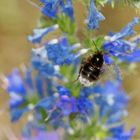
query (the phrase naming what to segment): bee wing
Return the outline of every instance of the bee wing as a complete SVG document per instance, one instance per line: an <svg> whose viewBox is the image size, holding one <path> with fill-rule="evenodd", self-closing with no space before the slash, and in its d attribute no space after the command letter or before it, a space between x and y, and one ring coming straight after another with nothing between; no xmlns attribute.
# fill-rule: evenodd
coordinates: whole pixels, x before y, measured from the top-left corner
<svg viewBox="0 0 140 140"><path fill-rule="evenodd" d="M117 80L115 79L121 80L121 74L117 65L113 64L109 65L104 64L101 70L101 74L99 79L101 79L99 80L103 82L103 83L108 80Z"/></svg>

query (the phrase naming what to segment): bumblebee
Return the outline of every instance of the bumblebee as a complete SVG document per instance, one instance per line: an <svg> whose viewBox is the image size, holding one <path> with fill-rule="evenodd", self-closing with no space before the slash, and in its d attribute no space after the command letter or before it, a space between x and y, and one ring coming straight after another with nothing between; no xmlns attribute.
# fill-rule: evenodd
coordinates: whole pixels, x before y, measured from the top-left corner
<svg viewBox="0 0 140 140"><path fill-rule="evenodd" d="M81 63L81 64L78 77L77 79L81 84L85 86L89 86L91 85L98 80L100 76L103 72L103 68L104 62L103 52L98 50L96 45L93 41L95 48L96 46L97 51L93 53L91 53L88 57L84 58L83 59Z"/></svg>

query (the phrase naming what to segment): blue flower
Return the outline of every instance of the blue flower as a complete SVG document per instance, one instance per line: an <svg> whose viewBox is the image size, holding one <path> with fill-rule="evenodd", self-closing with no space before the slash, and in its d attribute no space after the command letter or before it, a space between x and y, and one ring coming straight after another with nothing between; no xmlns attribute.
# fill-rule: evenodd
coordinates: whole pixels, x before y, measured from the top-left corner
<svg viewBox="0 0 140 140"><path fill-rule="evenodd" d="M17 122L24 114L25 113L29 110L26 108L12 108L10 109L10 113L11 117L10 115L11 119L12 122Z"/></svg>
<svg viewBox="0 0 140 140"><path fill-rule="evenodd" d="M35 81L37 92L40 98L42 98L46 95L44 95L43 84L43 80L41 76L41 75L38 74L35 78Z"/></svg>
<svg viewBox="0 0 140 140"><path fill-rule="evenodd" d="M115 82L107 81L105 85L100 87L100 90L98 90L99 88L99 84L98 87L95 91L97 90L96 94L97 92L99 95L100 96L95 97L95 101L99 107L100 109L100 114L103 118L103 116L107 116L107 123L115 123L117 121L121 120L124 115L125 115L126 111L125 109L128 103L128 98L125 93L121 86L121 83L118 81Z"/></svg>
<svg viewBox="0 0 140 140"><path fill-rule="evenodd" d="M35 89L34 88L32 74L32 69L30 68L27 69L26 68L24 72L25 74L24 78L26 89L31 90Z"/></svg>
<svg viewBox="0 0 140 140"><path fill-rule="evenodd" d="M22 109L23 108L17 108L20 107L23 103L24 105L26 101L25 97L26 99L27 92L23 81L20 75L18 70L16 69L14 69L11 75L7 76L8 85L7 86L7 92L8 92L10 97L9 102L10 114L11 114L10 118L11 116L11 121L14 122L18 121L22 115L26 112L26 107Z"/></svg>
<svg viewBox="0 0 140 140"><path fill-rule="evenodd" d="M52 108L56 108L54 110L54 112L57 112L57 110L61 110L61 111L64 116L66 115L66 116L72 113L74 113L78 111L76 104L76 99L74 97L70 96L70 91L67 89L61 86L59 86L57 87L58 91L58 95L56 97L55 95L42 100L36 105L36 108L41 107L45 108L47 111L52 110L54 109Z"/></svg>
<svg viewBox="0 0 140 140"><path fill-rule="evenodd" d="M90 6L89 11L88 22L87 20L88 23L87 24L89 29L95 29L99 28L99 22L105 19L105 18L97 9L95 5L94 0L90 0Z"/></svg>
<svg viewBox="0 0 140 140"><path fill-rule="evenodd" d="M7 88L7 90L9 93L10 98L9 102L9 106L11 115L11 120L14 122L18 121L25 113L30 111L31 110L30 104L33 106L35 102L32 103L32 97L34 98L35 95L36 99L36 100L40 99L36 97L37 96L32 93L36 93L40 96L37 97L43 98L47 93L48 95L52 93L52 88L53 84L50 84L50 80L43 79L43 78L41 75L37 74L34 79L31 76L32 69L25 69L24 77L26 78L22 78L17 69L15 69L11 75L7 76L7 83L5 83ZM44 85L45 87L46 90L44 90ZM47 92L48 90L48 94ZM27 77L28 76L30 77Z"/></svg>
<svg viewBox="0 0 140 140"><path fill-rule="evenodd" d="M52 1L48 0L40 0L44 5L41 9L41 11L44 15L49 17L52 18L56 18L58 10L58 5L59 7L60 0L50 0Z"/></svg>
<svg viewBox="0 0 140 140"><path fill-rule="evenodd" d="M109 35L106 39L108 40L104 42L103 47L104 50L107 54L108 52L108 58L106 58L106 63L110 63L110 64L114 62L111 60L110 53L113 57L114 56L123 61L130 62L138 62L139 60L139 52L138 45L139 41L128 41L124 39L124 38L134 34L134 33L133 29L135 25L139 23L139 18L135 17L132 22L131 22L127 25L119 32L118 33Z"/></svg>
<svg viewBox="0 0 140 140"><path fill-rule="evenodd" d="M29 41L34 44L39 43L41 43L42 38L50 32L54 31L54 30L58 29L58 25L57 24L55 25L41 29L38 28L33 30L33 35L29 35L28 38Z"/></svg>
<svg viewBox="0 0 140 140"><path fill-rule="evenodd" d="M52 61L54 64L59 65L70 64L75 61L76 61L77 58L83 54L87 52L87 49L83 49L78 52L79 53L74 54L72 51L75 49L79 48L79 44L74 44L76 45L71 46L66 38L63 38L59 40L53 40L46 45L47 55L48 53L48 59Z"/></svg>
<svg viewBox="0 0 140 140"><path fill-rule="evenodd" d="M125 38L125 37L133 35L135 33L133 29L139 22L139 18L137 17L135 17L132 21L125 26L121 31L111 36L110 39L112 41L116 41L114 40Z"/></svg>
<svg viewBox="0 0 140 140"><path fill-rule="evenodd" d="M120 80L117 81L107 81L105 84L105 85L99 83L93 87L87 87L83 88L80 92L80 96L82 96L78 98L82 99L80 103L81 107L82 105L82 104L86 103L86 99L88 101L87 104L87 108L94 108L95 103L97 107L98 105L100 117L107 117L107 124L111 124L121 120L124 115L125 117L126 111L125 109L128 103L129 98L126 95L124 90L122 89ZM94 100L93 100L94 104L93 105L91 103L90 105L90 100L88 98L93 95L94 96Z"/></svg>
<svg viewBox="0 0 140 140"><path fill-rule="evenodd" d="M119 57L121 60L129 63L140 62L140 49L136 49L136 50L131 53L131 54L124 56L119 56Z"/></svg>
<svg viewBox="0 0 140 140"><path fill-rule="evenodd" d="M72 2L71 0L66 0L65 4L62 0L60 7L61 5L62 11L62 12L66 14L71 20L74 20L74 12Z"/></svg>
<svg viewBox="0 0 140 140"><path fill-rule="evenodd" d="M70 97L66 95L63 95L59 97L61 98L57 101L56 106L62 110L60 111L62 111L64 116L67 116L71 114L71 113L75 113L79 111L78 110L76 104L76 99L74 97Z"/></svg>
<svg viewBox="0 0 140 140"><path fill-rule="evenodd" d="M56 82L50 79L50 78L54 76L52 75L51 74L49 78L46 74L45 72L45 74L39 73L35 76L35 88L34 88L40 98L43 98L47 96L49 97L52 96L53 92L53 89L56 83L54 83Z"/></svg>
<svg viewBox="0 0 140 140"><path fill-rule="evenodd" d="M47 51L44 46L39 48L33 49L32 54L32 59L31 57L32 61L32 64L33 68L37 70L39 74L46 78L47 79L54 76L55 77L62 78L62 77L59 73L59 67L54 65L49 62L47 54Z"/></svg>
<svg viewBox="0 0 140 140"><path fill-rule="evenodd" d="M133 127L129 132L125 132L124 127L124 125L120 125L120 126L113 128L110 129L110 131L111 131L113 136L110 138L105 139L107 140L131 140L134 134L135 129Z"/></svg>
<svg viewBox="0 0 140 140"><path fill-rule="evenodd" d="M51 2L49 3L45 4L43 8L41 8L41 12L46 16L47 16L51 18L56 18L57 11L58 10L53 7L53 3Z"/></svg>
<svg viewBox="0 0 140 140"><path fill-rule="evenodd" d="M126 140L129 140L132 136L134 131L133 129L129 132L128 133L124 132L124 128L122 131L122 128L117 131L118 127L118 125L122 124L122 121L123 117L127 115L126 107L127 107L128 102L129 98L127 96L125 92L122 88L120 80L118 81L106 81L106 83L104 84L99 83L93 87L86 87L81 90L80 95L82 97L79 97L80 99L79 105L83 111L85 105L87 111L89 108L91 113L93 109L93 114L91 118L95 115L94 114L98 113L99 117L99 122L102 118L106 118L106 123L104 124L112 136L113 137L106 139L109 140L122 140L126 138ZM88 98L92 96L93 96L93 99L91 103Z"/></svg>
<svg viewBox="0 0 140 140"><path fill-rule="evenodd" d="M83 96L80 96L77 100L77 106L80 113L83 113L87 115L87 116L93 112L93 106L92 101L87 98Z"/></svg>
<svg viewBox="0 0 140 140"><path fill-rule="evenodd" d="M24 81L21 76L18 70L19 69L14 69L12 73L6 77L8 83L7 84L7 92L8 92L10 97L9 101L9 105L11 121L14 122L18 121L24 113L28 111L28 107L26 106L27 102L26 98L27 94L27 92ZM20 106L25 105L22 107Z"/></svg>
<svg viewBox="0 0 140 140"><path fill-rule="evenodd" d="M57 98L56 96L50 96L52 97L45 98L41 100L36 104L35 109L42 108L46 109L48 111L53 110L53 108L54 108L56 104L55 105Z"/></svg>
<svg viewBox="0 0 140 140"><path fill-rule="evenodd" d="M63 96L64 95L71 96L71 92L66 88L62 86L58 86L57 88L59 95Z"/></svg>
<svg viewBox="0 0 140 140"><path fill-rule="evenodd" d="M56 18L59 12L59 8L61 8L61 12L65 14L72 20L74 20L74 14L72 2L71 0L66 0L66 2L65 2L62 0L51 0L53 1L45 0L41 0L41 1L44 5L41 9L41 11L44 15L54 19Z"/></svg>
<svg viewBox="0 0 140 140"><path fill-rule="evenodd" d="M132 42L130 42L123 40L119 39L121 40L115 40L117 41L109 42L107 45L105 42L104 46L104 50L108 52L114 56L118 56L116 57L121 56L132 54L130 53L133 52L137 46L137 44Z"/></svg>
<svg viewBox="0 0 140 140"><path fill-rule="evenodd" d="M10 93L18 93L20 95L25 95L26 94L26 90L22 79L20 75L18 70L16 69L14 69L12 73L12 74L7 77L8 83L7 91Z"/></svg>
<svg viewBox="0 0 140 140"><path fill-rule="evenodd" d="M114 60L110 57L107 55L105 54L103 55L105 64L109 65L114 63Z"/></svg>
<svg viewBox="0 0 140 140"><path fill-rule="evenodd" d="M67 88L60 86L57 87L58 91L58 95L53 97L53 98L51 97L44 99L37 104L36 107L36 108L41 107L45 108L47 111L52 110L54 110L55 113L57 110L61 110L62 114L65 116L67 116L71 114L72 113L78 113L78 112L80 113L87 114L87 115L93 111L93 106L91 100L90 100L87 98L83 96L81 96L77 98L76 98L72 96L70 91ZM53 109L54 107L55 109L55 110ZM55 119L54 117L53 119Z"/></svg>

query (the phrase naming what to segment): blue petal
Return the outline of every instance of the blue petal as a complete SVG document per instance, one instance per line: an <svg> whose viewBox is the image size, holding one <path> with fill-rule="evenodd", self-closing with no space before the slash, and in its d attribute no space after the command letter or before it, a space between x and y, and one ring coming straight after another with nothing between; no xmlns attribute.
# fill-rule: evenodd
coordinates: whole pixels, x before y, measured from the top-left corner
<svg viewBox="0 0 140 140"><path fill-rule="evenodd" d="M41 12L46 16L47 16L51 18L56 18L57 13L57 9L55 7L54 9L54 4L55 3L49 2L45 4L44 7L41 8Z"/></svg>
<svg viewBox="0 0 140 140"><path fill-rule="evenodd" d="M48 78L54 76L59 77L59 75L56 70L55 71L54 65L47 63L49 64L46 64L40 67L39 71L41 75L45 77L46 78Z"/></svg>
<svg viewBox="0 0 140 140"><path fill-rule="evenodd" d="M33 127L31 122L28 122L23 128L22 132L22 136L25 138L30 138L32 135L32 131Z"/></svg>
<svg viewBox="0 0 140 140"><path fill-rule="evenodd" d="M114 63L114 60L110 57L108 55L104 55L104 60L105 64L109 65Z"/></svg>
<svg viewBox="0 0 140 140"><path fill-rule="evenodd" d="M42 65L42 63L43 63L41 58L39 58L41 57L33 53L32 54L32 59L31 57L32 65L35 69L39 70Z"/></svg>
<svg viewBox="0 0 140 140"><path fill-rule="evenodd" d="M29 35L28 38L29 41L34 44L36 43L40 43L43 37L48 34L48 33L53 31L57 29L58 27L57 23L56 25L55 25L41 29L34 29L33 32L34 34L33 35Z"/></svg>
<svg viewBox="0 0 140 140"><path fill-rule="evenodd" d="M37 109L39 107L46 108L44 109L51 110L55 105L56 97L50 97L43 99L39 102L37 103L36 108Z"/></svg>
<svg viewBox="0 0 140 140"><path fill-rule="evenodd" d="M96 103L99 107L100 111L100 115L101 117L106 116L107 116L107 121L111 123L112 123L116 120L121 120L124 114L125 109L128 103L128 98L125 93L121 86L121 82L119 81L114 82L108 81L104 84L106 85L97 85L101 87L100 89L99 87L97 88L101 90L97 90L97 92L98 96L96 97L95 95L95 101ZM111 116L114 115L114 117Z"/></svg>
<svg viewBox="0 0 140 140"><path fill-rule="evenodd" d="M40 98L43 98L44 96L43 85L43 81L42 77L38 74L35 78L35 81L37 92Z"/></svg>
<svg viewBox="0 0 140 140"><path fill-rule="evenodd" d="M135 129L133 128L128 132L124 132L124 125L120 125L120 126L113 128L110 130L113 136L111 137L113 138L109 138L105 140L130 140L134 134Z"/></svg>
<svg viewBox="0 0 140 140"><path fill-rule="evenodd" d="M14 93L11 93L10 95L10 99L9 103L11 110L13 108L17 108L18 107L26 102L26 99L22 96L18 94Z"/></svg>
<svg viewBox="0 0 140 140"><path fill-rule="evenodd" d="M87 24L89 29L95 29L99 28L99 23L100 21L105 19L105 17L99 12L95 6L94 0L90 0L90 5L89 12L88 23Z"/></svg>
<svg viewBox="0 0 140 140"><path fill-rule="evenodd" d="M64 115L66 115L66 116L71 114L72 113L78 112L78 110L76 104L76 99L74 97L70 97L65 95L61 95L63 96L60 96L60 99L57 103L57 107L61 109Z"/></svg>
<svg viewBox="0 0 140 140"><path fill-rule="evenodd" d="M93 110L93 105L91 101L87 98L81 96L81 98L80 96L77 100L77 106L80 112L83 113L91 113Z"/></svg>
<svg viewBox="0 0 140 140"><path fill-rule="evenodd" d="M62 13L63 12L72 20L74 20L74 14L72 2L71 0L66 0L66 1L65 5L63 1L62 1L61 5L62 9Z"/></svg>
<svg viewBox="0 0 140 140"><path fill-rule="evenodd" d="M136 17L131 21L133 22L131 22L124 27L121 31L115 34L111 37L111 41L118 40L116 39L121 39L128 36L135 34L134 33L133 29L135 25L137 25L139 23L139 19L140 18Z"/></svg>
<svg viewBox="0 0 140 140"><path fill-rule="evenodd" d="M52 61L54 64L59 65L70 64L76 59L76 55L75 55L71 52L71 48L70 44L69 44L67 39L65 38L60 39L57 43L50 43L47 45L46 46L47 53L48 55L48 59Z"/></svg>
<svg viewBox="0 0 140 140"><path fill-rule="evenodd" d="M61 95L59 96L65 95L70 96L72 94L70 92L67 88L60 86L57 87L58 93Z"/></svg>
<svg viewBox="0 0 140 140"><path fill-rule="evenodd" d="M9 93L12 92L19 94L24 95L26 94L26 90L22 79L20 75L18 70L16 69L14 69L12 73L12 74L7 77L9 84L8 82L8 86L7 90Z"/></svg>
<svg viewBox="0 0 140 140"><path fill-rule="evenodd" d="M10 110L11 116L11 121L13 122L17 122L27 110L26 108L24 109L12 109Z"/></svg>
<svg viewBox="0 0 140 140"><path fill-rule="evenodd" d="M119 60L120 58L121 60L129 63L136 62L140 62L140 49L135 50L133 53L129 54L131 55L123 56L119 56Z"/></svg>
<svg viewBox="0 0 140 140"><path fill-rule="evenodd" d="M50 79L46 78L45 80L46 80L47 89L46 93L48 93L46 94L51 96L53 93L54 82Z"/></svg>
<svg viewBox="0 0 140 140"><path fill-rule="evenodd" d="M26 86L28 86L29 89L33 90L33 85L32 74L32 70L28 69L25 71L25 78L24 79Z"/></svg>
<svg viewBox="0 0 140 140"><path fill-rule="evenodd" d="M131 22L127 25L119 32L118 33L109 35L108 40L104 42L103 47L104 51L110 55L110 54L116 57L125 61L125 57L127 62L127 58L129 61L129 56L133 56L132 54L137 50L138 46L139 40L132 41L128 41L123 39L125 37L127 37L133 34L134 34L134 33L133 29L135 25L139 23L139 18L137 17L135 17L132 22ZM132 58L133 57L130 57L130 61Z"/></svg>
<svg viewBox="0 0 140 140"><path fill-rule="evenodd" d="M112 42L105 42L103 46L104 50L107 52L108 52L112 55L117 57L121 55L122 56L126 56L130 54L136 49L137 45L137 43L130 42L123 40L119 39L121 40L116 40Z"/></svg>
<svg viewBox="0 0 140 140"><path fill-rule="evenodd" d="M62 1L63 0L50 0L52 1L48 0L40 0L44 5L43 9L42 7L41 10L41 11L44 15L50 17L48 18L53 18L53 19L57 17L58 10L60 5L61 5Z"/></svg>

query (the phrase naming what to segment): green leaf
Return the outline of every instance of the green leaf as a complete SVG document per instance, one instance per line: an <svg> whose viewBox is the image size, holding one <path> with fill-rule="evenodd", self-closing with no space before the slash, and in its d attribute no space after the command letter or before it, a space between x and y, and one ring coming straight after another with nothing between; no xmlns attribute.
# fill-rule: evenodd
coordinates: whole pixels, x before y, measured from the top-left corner
<svg viewBox="0 0 140 140"><path fill-rule="evenodd" d="M62 14L58 16L57 21L58 24L62 32L67 33L69 35L73 35L75 32L75 22L70 19L69 17L64 14Z"/></svg>
<svg viewBox="0 0 140 140"><path fill-rule="evenodd" d="M103 36L100 36L94 40L90 38L86 38L84 42L84 46L87 48L89 48L94 52L98 51L97 50L101 51L102 50L102 46L104 42L105 41Z"/></svg>
<svg viewBox="0 0 140 140"><path fill-rule="evenodd" d="M44 16L41 16L39 20L38 19L37 27L39 28L43 28L51 26L57 23L57 21L55 20L53 20Z"/></svg>

